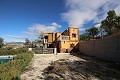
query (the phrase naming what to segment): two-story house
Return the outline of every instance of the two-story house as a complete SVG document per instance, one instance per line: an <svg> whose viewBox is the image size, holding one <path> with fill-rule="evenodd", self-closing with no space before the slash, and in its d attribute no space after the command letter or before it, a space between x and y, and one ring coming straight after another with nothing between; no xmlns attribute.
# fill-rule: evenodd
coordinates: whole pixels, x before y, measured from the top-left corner
<svg viewBox="0 0 120 80"><path fill-rule="evenodd" d="M55 48L56 47L57 48L57 52L63 53L68 52L70 52L78 43L78 39L79 33L78 28L72 27L70 27L67 29L62 33L57 32L55 33L44 33L44 46L47 48Z"/></svg>

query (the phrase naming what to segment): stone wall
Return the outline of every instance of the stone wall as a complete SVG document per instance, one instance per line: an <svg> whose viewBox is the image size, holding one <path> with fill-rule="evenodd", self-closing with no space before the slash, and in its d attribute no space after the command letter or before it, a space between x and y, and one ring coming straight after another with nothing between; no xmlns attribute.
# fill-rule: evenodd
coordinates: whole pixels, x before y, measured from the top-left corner
<svg viewBox="0 0 120 80"><path fill-rule="evenodd" d="M103 39L98 40L86 41L80 41L79 44L79 51L82 52L83 52L83 54L96 57L97 58L98 58L102 59L116 62L120 62L120 32L119 34Z"/></svg>

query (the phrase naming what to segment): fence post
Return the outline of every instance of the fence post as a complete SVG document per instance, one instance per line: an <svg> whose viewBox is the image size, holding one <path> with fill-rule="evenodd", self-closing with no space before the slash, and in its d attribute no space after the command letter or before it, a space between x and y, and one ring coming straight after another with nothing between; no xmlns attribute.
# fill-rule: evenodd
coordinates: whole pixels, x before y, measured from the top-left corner
<svg viewBox="0 0 120 80"><path fill-rule="evenodd" d="M57 50L58 49L54 48L54 54L57 55Z"/></svg>

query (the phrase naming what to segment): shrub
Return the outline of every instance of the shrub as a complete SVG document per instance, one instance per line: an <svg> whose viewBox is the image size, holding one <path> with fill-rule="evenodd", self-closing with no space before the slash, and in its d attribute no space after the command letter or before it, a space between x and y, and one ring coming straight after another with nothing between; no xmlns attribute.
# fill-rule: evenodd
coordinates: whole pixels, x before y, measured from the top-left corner
<svg viewBox="0 0 120 80"><path fill-rule="evenodd" d="M17 55L13 60L6 62L8 63L0 64L0 80L20 80L20 75L24 69L28 64L31 60L33 56L33 52L29 52L25 50L27 49L23 50L25 49L17 49L17 52L16 50L12 50L14 51L18 54Z"/></svg>
<svg viewBox="0 0 120 80"><path fill-rule="evenodd" d="M0 55L15 55L20 53L24 53L28 51L28 48L23 48L25 47L22 48L14 49L7 47L9 48L0 48Z"/></svg>

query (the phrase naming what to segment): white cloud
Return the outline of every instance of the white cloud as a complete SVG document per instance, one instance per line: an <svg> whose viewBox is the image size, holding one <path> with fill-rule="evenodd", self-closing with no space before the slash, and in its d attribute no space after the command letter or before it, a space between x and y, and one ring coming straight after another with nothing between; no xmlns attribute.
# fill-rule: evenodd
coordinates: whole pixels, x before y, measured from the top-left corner
<svg viewBox="0 0 120 80"><path fill-rule="evenodd" d="M71 26L76 26L81 28L82 26L83 28L83 25L89 22L98 23L102 22L100 21L102 20L106 17L107 13L109 10L113 10L114 9L119 16L120 12L120 0L66 0L66 6L68 10L66 10L68 11L61 14L64 21L69 22L67 23Z"/></svg>
<svg viewBox="0 0 120 80"><path fill-rule="evenodd" d="M36 35L37 36L41 34L42 33L48 33L57 31L60 27L61 29L61 25L58 24L54 22L52 23L50 24L52 25L45 25L39 24L35 24L28 28L28 31L24 33L31 35Z"/></svg>
<svg viewBox="0 0 120 80"><path fill-rule="evenodd" d="M80 31L85 31L87 28L80 27L79 30Z"/></svg>
<svg viewBox="0 0 120 80"><path fill-rule="evenodd" d="M8 37L19 39L26 39L26 37L20 36L18 36L6 35Z"/></svg>
<svg viewBox="0 0 120 80"><path fill-rule="evenodd" d="M118 16L119 14L120 16L120 5L116 7L115 10Z"/></svg>
<svg viewBox="0 0 120 80"><path fill-rule="evenodd" d="M99 23L95 25L96 28L100 28L101 24Z"/></svg>

